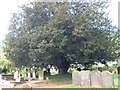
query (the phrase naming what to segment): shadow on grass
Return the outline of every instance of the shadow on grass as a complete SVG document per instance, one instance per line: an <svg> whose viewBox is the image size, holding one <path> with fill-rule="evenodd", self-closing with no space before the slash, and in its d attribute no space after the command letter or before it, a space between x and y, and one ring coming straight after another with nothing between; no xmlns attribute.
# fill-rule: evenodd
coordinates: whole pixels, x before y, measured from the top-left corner
<svg viewBox="0 0 120 90"><path fill-rule="evenodd" d="M54 75L45 75L45 79L47 76L49 79L49 81L59 81L57 82L64 81L68 81L72 80L72 75L68 73L64 74L60 74Z"/></svg>

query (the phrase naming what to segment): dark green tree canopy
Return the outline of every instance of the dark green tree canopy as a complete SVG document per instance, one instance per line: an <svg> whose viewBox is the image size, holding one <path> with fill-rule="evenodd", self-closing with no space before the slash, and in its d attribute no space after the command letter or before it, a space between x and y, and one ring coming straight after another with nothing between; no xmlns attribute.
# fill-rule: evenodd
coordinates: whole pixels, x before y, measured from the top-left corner
<svg viewBox="0 0 120 90"><path fill-rule="evenodd" d="M53 64L57 66L59 67L57 68L64 68L63 72L66 72L67 68L68 68L70 63L78 62L82 64L83 65L89 64L91 66L99 62L106 64L106 62L115 60L117 54L114 52L116 51L115 44L112 39L111 32L115 29L112 25L112 23L107 16L107 15L104 10L107 6L107 2L106 1L96 2L89 2L83 1L85 2L72 2L74 3L58 2L54 3L44 2L45 3L36 2L21 6L21 11L17 13L14 13L10 24L9 32L6 37L4 50L6 54L7 59L10 60L15 63L16 66L26 66L39 65L43 63L48 64Z"/></svg>

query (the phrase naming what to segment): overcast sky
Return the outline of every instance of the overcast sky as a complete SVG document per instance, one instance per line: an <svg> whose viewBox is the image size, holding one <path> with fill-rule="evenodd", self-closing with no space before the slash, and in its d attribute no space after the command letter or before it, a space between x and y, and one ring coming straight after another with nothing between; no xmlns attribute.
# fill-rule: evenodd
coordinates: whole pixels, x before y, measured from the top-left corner
<svg viewBox="0 0 120 90"><path fill-rule="evenodd" d="M4 40L5 36L6 33L7 35L9 23L10 17L10 13L17 11L18 8L16 7L19 5L21 5L28 2L29 1L31 0L1 0L0 3L0 40ZM120 1L120 0L111 0L110 6L108 10L110 14L109 13L109 17L112 21L113 19L113 25L116 25L117 27L118 23L118 1Z"/></svg>

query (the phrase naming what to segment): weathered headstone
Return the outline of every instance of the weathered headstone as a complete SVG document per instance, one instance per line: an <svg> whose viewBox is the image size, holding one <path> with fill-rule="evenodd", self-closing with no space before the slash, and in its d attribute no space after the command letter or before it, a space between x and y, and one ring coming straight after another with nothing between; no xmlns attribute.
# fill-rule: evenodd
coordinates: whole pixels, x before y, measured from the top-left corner
<svg viewBox="0 0 120 90"><path fill-rule="evenodd" d="M90 71L81 71L80 74L80 82L81 86L89 87L90 85Z"/></svg>
<svg viewBox="0 0 120 90"><path fill-rule="evenodd" d="M79 86L90 87L88 86L97 87L110 88L114 88L114 80L112 76L112 73L111 73L107 71L102 72L96 71L90 71L92 72L88 71L84 71L78 72L79 71L74 71L72 74L72 79L73 85Z"/></svg>
<svg viewBox="0 0 120 90"><path fill-rule="evenodd" d="M90 74L90 78L91 82L90 83L92 87L102 87L101 74L101 72L99 71L91 71Z"/></svg>
<svg viewBox="0 0 120 90"><path fill-rule="evenodd" d="M44 72L42 71L40 72L39 73L39 80L43 80L44 78Z"/></svg>
<svg viewBox="0 0 120 90"><path fill-rule="evenodd" d="M80 78L80 72L78 71L74 71L72 74L72 81L73 85L80 86L81 86L81 84L80 81L81 83Z"/></svg>
<svg viewBox="0 0 120 90"><path fill-rule="evenodd" d="M111 73L107 71L105 71L101 73L102 86L104 88L114 88L114 80Z"/></svg>

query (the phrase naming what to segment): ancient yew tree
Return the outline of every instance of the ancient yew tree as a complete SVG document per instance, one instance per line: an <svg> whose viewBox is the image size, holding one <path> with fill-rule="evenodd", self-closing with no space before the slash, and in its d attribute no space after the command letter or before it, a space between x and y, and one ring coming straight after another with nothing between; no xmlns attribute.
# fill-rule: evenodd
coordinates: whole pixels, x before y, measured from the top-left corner
<svg viewBox="0 0 120 90"><path fill-rule="evenodd" d="M45 2L44 3L36 2L31 3L22 6L20 11L16 13L13 14L13 17L11 17L9 32L6 36L4 51L5 51L7 59L11 61L17 66L27 66L40 65L43 63L47 65L48 64L53 64L59 68L61 73L62 72L66 72L68 68L70 63L78 62L85 66L87 65L91 66L99 62L105 64L109 61L114 61L116 58L115 48L115 44L112 39L111 32L114 31L114 26L113 28L112 23L105 12L105 10L107 7L107 3L106 1L96 2L90 2L85 1L81 2L70 2L72 3L64 2L53 2L55 3Z"/></svg>

